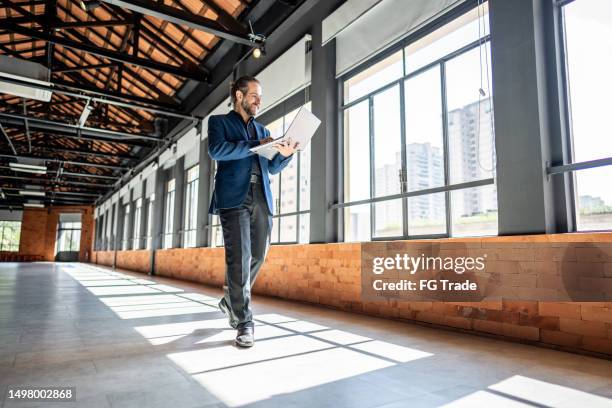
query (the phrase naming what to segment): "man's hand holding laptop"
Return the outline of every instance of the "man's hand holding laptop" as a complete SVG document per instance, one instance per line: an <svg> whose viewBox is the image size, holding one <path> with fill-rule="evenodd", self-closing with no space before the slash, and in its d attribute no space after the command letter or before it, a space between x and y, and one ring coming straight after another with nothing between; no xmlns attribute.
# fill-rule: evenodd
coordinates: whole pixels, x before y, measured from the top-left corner
<svg viewBox="0 0 612 408"><path fill-rule="evenodd" d="M282 156L287 157L291 155L296 151L299 146L299 142L293 142L290 137L287 141L280 141L276 144L272 146L279 152ZM276 140L271 137L269 137L260 140L260 145L272 142Z"/></svg>

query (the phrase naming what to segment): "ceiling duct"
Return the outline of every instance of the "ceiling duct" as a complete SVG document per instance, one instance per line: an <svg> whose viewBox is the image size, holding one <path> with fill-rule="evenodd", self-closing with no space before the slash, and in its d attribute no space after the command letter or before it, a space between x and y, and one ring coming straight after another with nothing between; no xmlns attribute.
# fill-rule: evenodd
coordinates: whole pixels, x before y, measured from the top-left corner
<svg viewBox="0 0 612 408"><path fill-rule="evenodd" d="M45 86L50 87L52 83L48 82L49 76L49 70L41 64L4 55L0 55L0 93L5 93L25 98L38 100L47 102L51 101L52 91L38 88L30 87L26 85L19 85L10 82L2 81L3 77Z"/></svg>

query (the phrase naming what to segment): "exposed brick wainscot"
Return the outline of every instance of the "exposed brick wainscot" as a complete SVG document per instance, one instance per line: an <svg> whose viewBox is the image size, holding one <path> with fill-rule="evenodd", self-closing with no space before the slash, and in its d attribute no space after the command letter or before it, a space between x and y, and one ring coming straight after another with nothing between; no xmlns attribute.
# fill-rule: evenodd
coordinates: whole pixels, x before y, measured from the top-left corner
<svg viewBox="0 0 612 408"><path fill-rule="evenodd" d="M254 293L324 305L343 310L383 317L421 322L473 332L485 333L525 342L552 346L570 351L601 353L612 357L612 302L549 302L527 301L439 302L416 302L393 300L366 302L361 299L361 243L338 243L333 244L285 245L273 246L270 250L266 262L254 287ZM217 287L222 286L224 279L224 248L159 249L156 253L156 275L198 282ZM612 234L571 234L438 240L460 244L479 242L490 249L497 243L513 242L551 244L566 242L612 242ZM143 272L148 270L149 251L118 251L117 267ZM530 282L531 271L513 265L521 259L507 261L516 282ZM112 264L112 252L95 252L94 262L104 265ZM605 264L603 276L612 275L612 262ZM395 241L393 245L399 246L417 241Z"/></svg>

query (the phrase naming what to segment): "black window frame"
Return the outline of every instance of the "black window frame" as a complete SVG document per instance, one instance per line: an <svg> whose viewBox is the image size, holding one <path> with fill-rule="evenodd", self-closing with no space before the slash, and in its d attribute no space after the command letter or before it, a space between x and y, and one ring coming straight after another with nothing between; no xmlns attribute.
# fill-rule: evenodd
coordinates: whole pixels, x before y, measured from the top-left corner
<svg viewBox="0 0 612 408"><path fill-rule="evenodd" d="M405 47L433 33L447 24L480 6L485 2L471 0L464 3L424 27L413 34L408 36L387 49L379 53L364 63L352 69L338 78L340 94L338 100L338 152L339 202L329 207L338 211L339 241L346 243L344 211L345 207L370 204L370 242L380 241L448 238L452 236L452 210L451 191L495 185L495 170L492 178L461 183L449 184L449 161L448 126L446 102L446 82L445 63L485 44L491 49L491 37L490 33L418 69L406 74L405 60ZM382 197L373 197L374 191L371 184L370 198L348 202L344 202L344 169L344 111L364 101L368 101L370 130L369 138L370 146L370 167L372 167L374 152L372 146L373 142L372 113L374 96L398 85L400 94L400 103L402 163L402 169L406 169L405 162L405 126L404 85L406 81L435 67L440 66L441 75L443 128L444 186L390 195ZM407 230L406 205L408 198L445 192L446 234L409 235ZM399 52L402 54L402 76L348 103L344 103L344 84L352 78ZM403 225L403 235L375 237L375 202L390 202L396 199L402 199ZM373 183L373 177L370 173L370 182ZM492 97L490 99L494 111ZM404 181L407 176L404 172Z"/></svg>

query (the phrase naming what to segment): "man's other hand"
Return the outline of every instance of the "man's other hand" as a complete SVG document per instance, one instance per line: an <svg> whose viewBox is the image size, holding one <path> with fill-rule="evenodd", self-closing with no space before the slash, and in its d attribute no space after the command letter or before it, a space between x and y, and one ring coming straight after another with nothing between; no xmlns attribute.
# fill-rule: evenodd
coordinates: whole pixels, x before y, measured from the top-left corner
<svg viewBox="0 0 612 408"><path fill-rule="evenodd" d="M259 144L262 145L270 142L274 140L272 137L266 137L268 138L260 139Z"/></svg>
<svg viewBox="0 0 612 408"><path fill-rule="evenodd" d="M275 145L274 146L282 156L287 157L291 155L295 152L299 145L299 142L294 142L290 139L284 142L281 142Z"/></svg>

